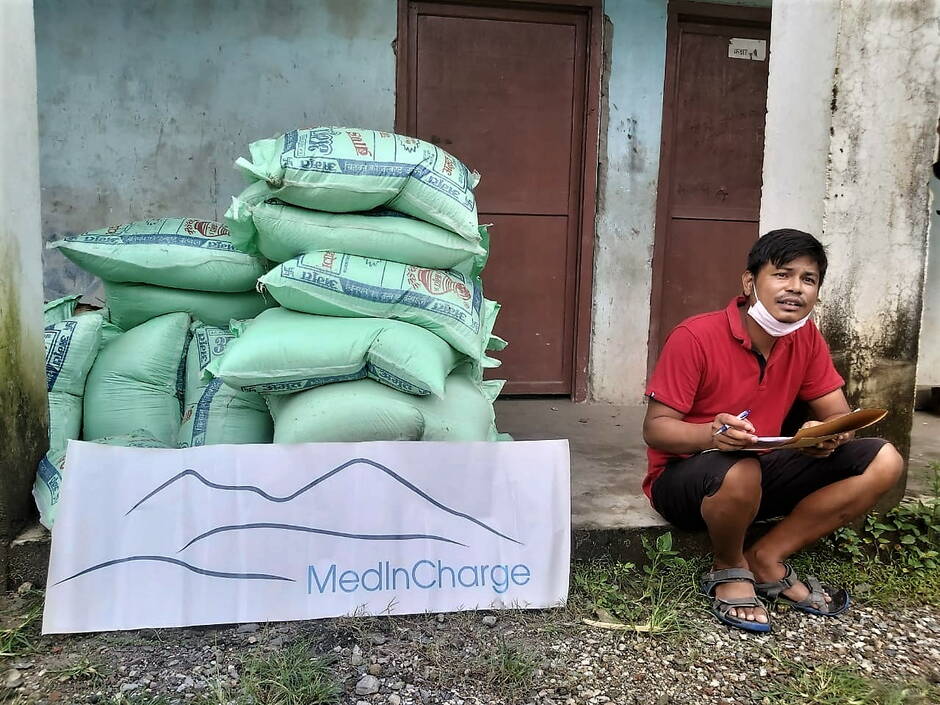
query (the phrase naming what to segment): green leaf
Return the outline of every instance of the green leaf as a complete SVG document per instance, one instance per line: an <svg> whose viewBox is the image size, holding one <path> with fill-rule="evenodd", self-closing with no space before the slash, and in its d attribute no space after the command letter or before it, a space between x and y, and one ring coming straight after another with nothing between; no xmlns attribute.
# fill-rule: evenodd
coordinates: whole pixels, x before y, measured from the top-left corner
<svg viewBox="0 0 940 705"><path fill-rule="evenodd" d="M672 550L673 540L671 532L668 532L659 536L656 541L656 549L662 553L667 553Z"/></svg>

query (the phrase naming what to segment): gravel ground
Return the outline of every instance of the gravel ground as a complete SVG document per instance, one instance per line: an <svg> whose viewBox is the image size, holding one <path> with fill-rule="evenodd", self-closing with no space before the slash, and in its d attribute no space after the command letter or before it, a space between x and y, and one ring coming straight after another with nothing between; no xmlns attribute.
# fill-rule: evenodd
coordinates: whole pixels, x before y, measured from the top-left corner
<svg viewBox="0 0 940 705"><path fill-rule="evenodd" d="M377 617L108 633L62 637L32 637L33 652L5 659L1 698L24 703L221 703L231 699L217 694L238 692L246 659L265 657L299 642L309 644L310 653L333 659L331 670L343 689L342 703L365 705L532 703L542 705L619 703L645 705L698 705L779 702L761 694L793 676L785 662L850 667L877 681L940 683L940 616L932 608L903 608L893 612L862 605L835 619L814 618L782 608L774 613L774 634L757 637L720 626L704 614L692 614L687 628L678 633L654 636L588 627L573 610ZM23 613L25 597L8 594L1 605L6 618Z"/></svg>

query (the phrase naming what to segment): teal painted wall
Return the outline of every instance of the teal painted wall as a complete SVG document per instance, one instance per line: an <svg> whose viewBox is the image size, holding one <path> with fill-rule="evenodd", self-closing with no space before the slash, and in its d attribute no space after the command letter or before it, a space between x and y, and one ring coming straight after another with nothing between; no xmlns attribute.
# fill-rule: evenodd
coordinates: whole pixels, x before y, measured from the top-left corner
<svg viewBox="0 0 940 705"><path fill-rule="evenodd" d="M40 122L43 235L48 240L66 234L156 216L179 215L219 219L245 182L231 165L238 156L247 156L248 142L299 126L333 123L392 129L394 118L396 3L389 0L187 0L183 3L154 0L35 0ZM45 252L45 285L47 297L96 289L93 278L77 269L56 251Z"/></svg>

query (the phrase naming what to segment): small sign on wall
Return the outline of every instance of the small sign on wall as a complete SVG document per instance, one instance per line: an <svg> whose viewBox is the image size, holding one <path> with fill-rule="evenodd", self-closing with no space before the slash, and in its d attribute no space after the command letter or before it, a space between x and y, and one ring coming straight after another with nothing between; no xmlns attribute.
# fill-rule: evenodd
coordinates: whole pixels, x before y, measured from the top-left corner
<svg viewBox="0 0 940 705"><path fill-rule="evenodd" d="M728 56L731 58L760 61L766 61L766 40L739 38L731 38L729 41Z"/></svg>

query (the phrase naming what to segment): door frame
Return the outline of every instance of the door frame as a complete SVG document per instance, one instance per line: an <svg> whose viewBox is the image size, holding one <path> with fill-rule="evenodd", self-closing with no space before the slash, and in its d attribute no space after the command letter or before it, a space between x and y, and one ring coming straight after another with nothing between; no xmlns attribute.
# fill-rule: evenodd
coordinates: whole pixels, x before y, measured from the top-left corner
<svg viewBox="0 0 940 705"><path fill-rule="evenodd" d="M667 11L667 33L659 171L656 204L652 269L650 320L648 344L647 380L652 373L658 353L662 304L666 231L669 215L670 191L668 187L672 169L673 144L675 129L675 105L676 99L680 21L696 21L713 25L748 25L760 28L769 28L771 20L771 9L767 8L714 4L684 0L669 0ZM771 54L769 45L767 61Z"/></svg>
<svg viewBox="0 0 940 705"><path fill-rule="evenodd" d="M579 201L578 252L575 290L571 397L577 402L586 401L588 394L588 372L592 325L594 244L595 234L600 116L600 93L602 58L603 0L398 0L398 31L395 43L396 71L395 131L407 134L413 111L412 104L417 94L412 69L416 60L416 43L412 42L416 13L413 9L413 2L432 2L436 4L501 9L539 9L576 13L587 16L588 31L585 92L583 113L585 117L581 149L581 191Z"/></svg>

